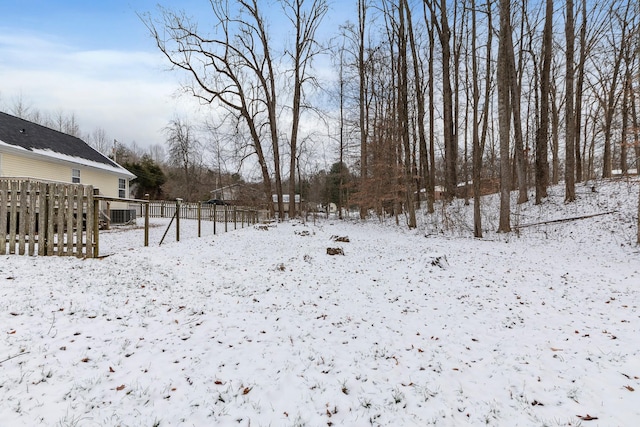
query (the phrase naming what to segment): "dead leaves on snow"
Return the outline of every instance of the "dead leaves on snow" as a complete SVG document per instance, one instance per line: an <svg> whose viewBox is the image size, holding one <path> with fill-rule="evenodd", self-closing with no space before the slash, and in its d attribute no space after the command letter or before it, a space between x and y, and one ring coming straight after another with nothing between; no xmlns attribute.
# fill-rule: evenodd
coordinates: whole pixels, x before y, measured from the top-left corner
<svg viewBox="0 0 640 427"><path fill-rule="evenodd" d="M595 417L588 414L587 414L583 416L581 415L577 415L577 417L584 421L587 421L598 420L598 417Z"/></svg>
<svg viewBox="0 0 640 427"><path fill-rule="evenodd" d="M632 376L622 373L621 373L623 376L630 380L640 380L640 377L636 376ZM622 387L631 392L635 392L635 388L629 385L626 385Z"/></svg>
<svg viewBox="0 0 640 427"><path fill-rule="evenodd" d="M328 249L327 247L326 253L329 255L344 255L344 252L342 248L333 248L329 247Z"/></svg>
<svg viewBox="0 0 640 427"><path fill-rule="evenodd" d="M330 247L326 249L328 255L345 255L344 251L342 248L338 247ZM331 236L331 240L335 241L336 242L346 243L350 242L350 240L348 236L341 236L333 235L335 236Z"/></svg>

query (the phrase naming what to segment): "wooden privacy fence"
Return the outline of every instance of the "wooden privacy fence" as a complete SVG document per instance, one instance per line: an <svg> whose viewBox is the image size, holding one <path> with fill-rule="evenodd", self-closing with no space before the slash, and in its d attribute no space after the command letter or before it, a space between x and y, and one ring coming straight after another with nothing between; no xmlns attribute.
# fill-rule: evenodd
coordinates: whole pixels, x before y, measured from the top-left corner
<svg viewBox="0 0 640 427"><path fill-rule="evenodd" d="M94 210L96 206L93 187L89 185L56 183L21 179L0 179L0 229L5 237L0 242L0 255L8 254L49 255L88 257L93 257L95 253L94 244L96 240L97 228L94 223Z"/></svg>

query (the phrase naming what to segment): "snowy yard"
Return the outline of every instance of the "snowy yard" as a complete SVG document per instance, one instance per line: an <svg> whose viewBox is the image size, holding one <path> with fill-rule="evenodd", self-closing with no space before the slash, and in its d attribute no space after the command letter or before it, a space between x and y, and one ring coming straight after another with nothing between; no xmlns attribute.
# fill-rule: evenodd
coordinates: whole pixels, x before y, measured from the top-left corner
<svg viewBox="0 0 640 427"><path fill-rule="evenodd" d="M635 244L638 183L600 184L595 193L582 186L577 204L565 206L559 193L550 197L545 208L529 205L517 209L520 224L613 211L617 212L576 221L523 228L519 236L487 233L483 241L470 238L471 232L443 230L426 215L418 231L389 224L326 220L314 223L284 222L262 229L252 227L214 236L205 226L202 238L196 238L193 223L184 220L180 243L170 231L162 246L157 246L167 223L155 220L149 248L142 247L142 229L101 233L102 252L112 254L100 260L50 257L4 256L0 258L0 426L448 426L640 426L640 250ZM471 207L451 206L447 219L469 228ZM496 212L488 201L485 225L490 228ZM345 255L328 256L328 247L341 247ZM349 242L335 242L335 236L348 237Z"/></svg>

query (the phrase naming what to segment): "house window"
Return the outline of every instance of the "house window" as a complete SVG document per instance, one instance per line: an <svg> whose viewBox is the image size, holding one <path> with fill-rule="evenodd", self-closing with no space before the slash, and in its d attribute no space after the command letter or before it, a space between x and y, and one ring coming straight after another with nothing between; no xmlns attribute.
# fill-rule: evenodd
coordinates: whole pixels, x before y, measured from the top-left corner
<svg viewBox="0 0 640 427"><path fill-rule="evenodd" d="M126 180L121 178L119 178L118 183L119 197L122 198L126 198Z"/></svg>
<svg viewBox="0 0 640 427"><path fill-rule="evenodd" d="M78 169L72 169L72 183L80 183L80 170Z"/></svg>

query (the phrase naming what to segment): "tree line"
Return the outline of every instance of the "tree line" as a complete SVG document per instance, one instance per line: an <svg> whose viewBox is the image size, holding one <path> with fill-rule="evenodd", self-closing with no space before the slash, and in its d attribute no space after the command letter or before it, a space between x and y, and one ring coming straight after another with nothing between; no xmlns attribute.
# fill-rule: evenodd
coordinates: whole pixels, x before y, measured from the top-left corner
<svg viewBox="0 0 640 427"><path fill-rule="evenodd" d="M548 186L564 182L566 203L575 201L577 183L637 170L640 151L638 108L640 37L640 4L629 0L598 2L583 0L484 0L358 0L338 7L352 7L352 18L335 27L330 20L332 11L327 0L278 0L268 6L257 0L211 0L209 16L191 17L188 12L165 8L139 15L168 64L184 77L183 91L210 108L206 122L194 124L177 117L166 126L165 165L172 173L164 188L174 185L185 199L201 198L203 176L251 174L257 178L266 207L284 217L284 194L306 193L357 212L364 218L371 213L405 215L408 227L416 227L416 209L433 212L435 200L459 197L474 203L474 236L482 237L481 195L495 190L500 192L499 232L510 232L511 191L517 191L517 204L535 197L535 203L544 203ZM287 214L297 216L293 202ZM270 201L276 195L276 207Z"/></svg>
<svg viewBox="0 0 640 427"><path fill-rule="evenodd" d="M624 173L636 168L640 153L638 111L640 33L639 28L640 4L629 0L594 2L583 0L527 0L513 4L508 0L413 0L357 0L345 7L353 7L353 20L345 22L332 35L322 32L330 9L325 0L280 0L267 12L259 0L212 0L208 20L191 18L187 13L164 8L141 17L167 62L190 77L183 89L211 107L212 127L259 165L263 191L268 196L295 193L296 183L312 173L302 170L307 149L321 139L333 141L332 161L356 171L354 179L338 180L340 206L358 207L362 217L371 213L404 212L409 227L416 227L415 212L420 203L431 213L436 198L474 198L474 235L481 237L480 197L486 182L499 182L501 205L499 231L510 232L510 191L518 190L518 204L529 200L529 189L535 189L535 203L543 203L549 186L564 180L567 203L575 200L575 184L591 179L611 177L615 168ZM282 202L276 209L284 215ZM296 215L293 204L288 215Z"/></svg>
<svg viewBox="0 0 640 427"><path fill-rule="evenodd" d="M190 202L205 201L214 197L215 190L236 186L240 187L234 194L239 199L228 202L267 210L274 205L261 196L261 183L246 179L237 167L242 158L222 146L210 124L195 124L183 117L173 117L164 129L164 143L143 146L134 141L125 142L112 138L103 127L86 132L75 114L61 109L51 113L38 109L21 96L8 102L2 102L2 108L15 116L79 138L101 153L120 164L136 176L130 183L131 197L141 199L148 197L152 200L172 200L179 198ZM306 201L305 210L317 210L331 203L338 203L340 187L338 180L348 183L353 178L345 164L342 171L336 162L329 171L322 169L301 177L296 183L296 192Z"/></svg>

